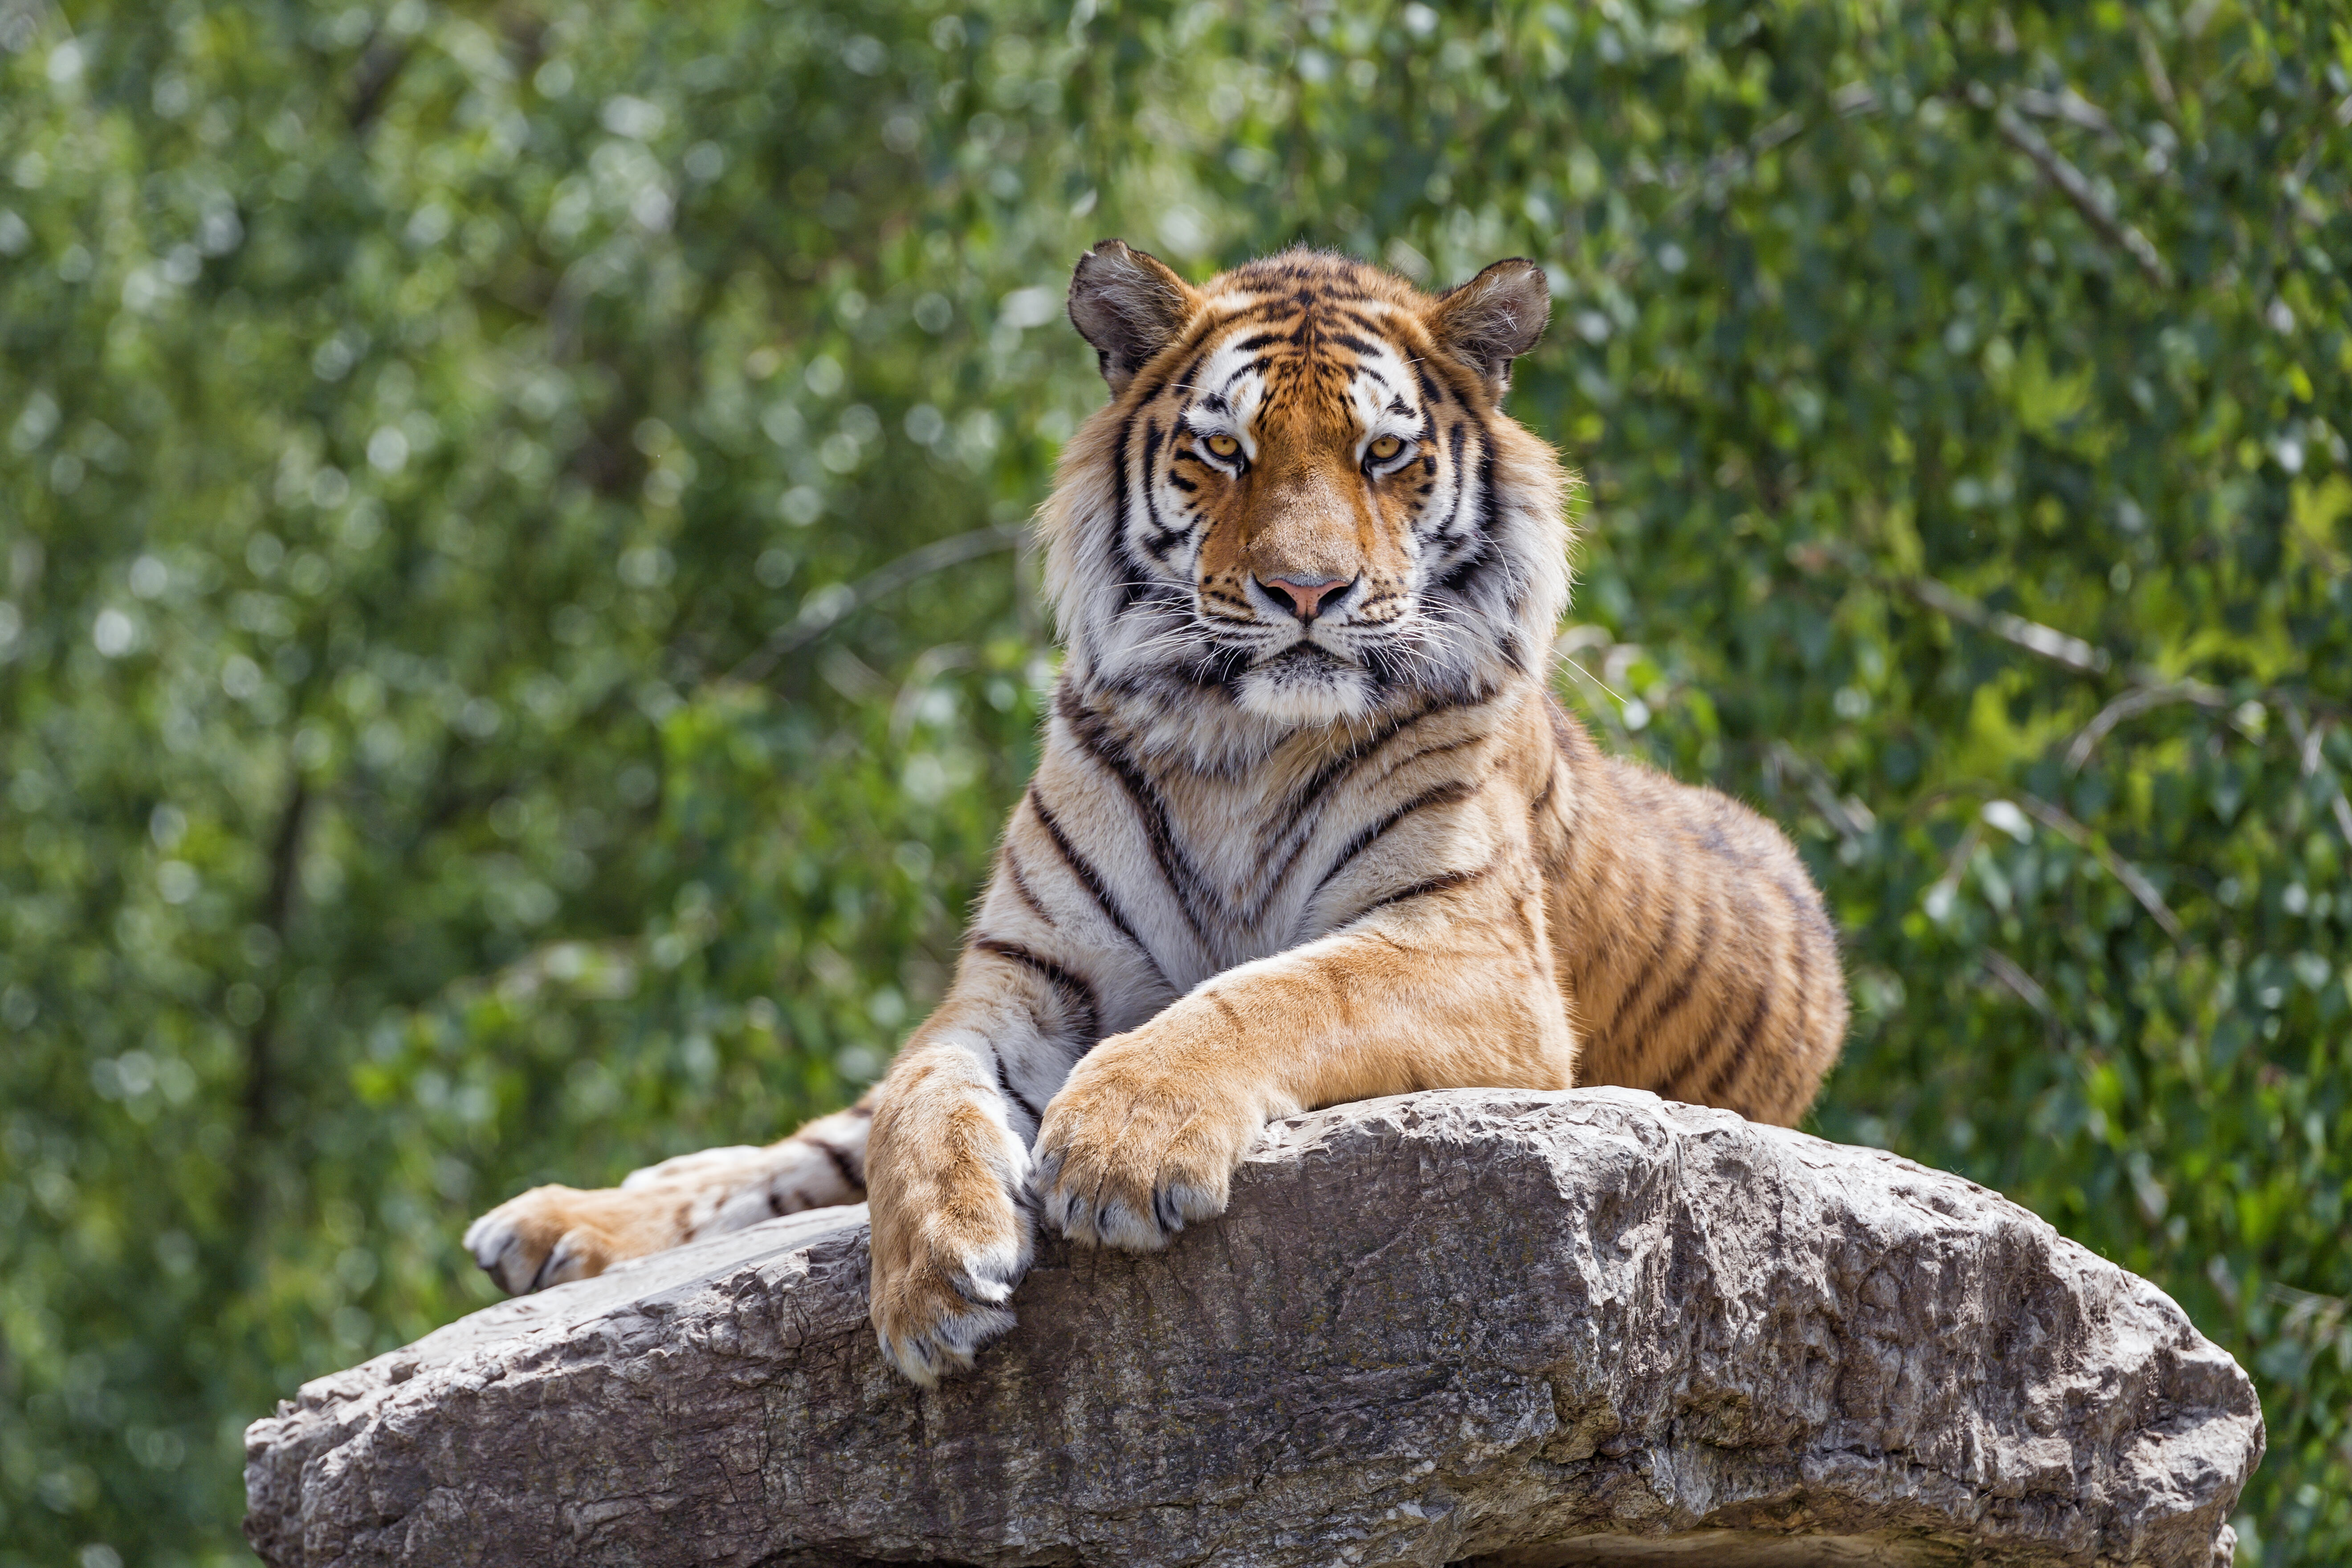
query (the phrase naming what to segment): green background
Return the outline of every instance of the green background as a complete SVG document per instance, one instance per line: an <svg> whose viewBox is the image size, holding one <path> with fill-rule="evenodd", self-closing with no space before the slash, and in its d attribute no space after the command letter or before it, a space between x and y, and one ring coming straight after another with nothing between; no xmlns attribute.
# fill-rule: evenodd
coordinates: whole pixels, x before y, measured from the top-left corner
<svg viewBox="0 0 2352 1568"><path fill-rule="evenodd" d="M1093 238L1120 234L1197 276L1295 239L1338 247L1440 284L1514 253L1545 262L1556 309L1512 406L1588 478L1564 695L1609 743L1751 799L1797 837L1846 931L1857 1019L1813 1127L1969 1173L2168 1289L2259 1379L2272 1442L2241 1516L2244 1563L2352 1561L2347 985L2352 957L2352 7L2308 4L1510 4L1494 9L1025 0L505 0L499 4L0 0L0 1564L237 1562L241 1427L300 1381L399 1343L494 1297L457 1244L471 1214L537 1180L593 1184L703 1144L768 1138L855 1093L940 990L1002 815L1026 775L1052 656L1032 557L1011 547L1100 384L1060 310L1069 262Z"/></svg>

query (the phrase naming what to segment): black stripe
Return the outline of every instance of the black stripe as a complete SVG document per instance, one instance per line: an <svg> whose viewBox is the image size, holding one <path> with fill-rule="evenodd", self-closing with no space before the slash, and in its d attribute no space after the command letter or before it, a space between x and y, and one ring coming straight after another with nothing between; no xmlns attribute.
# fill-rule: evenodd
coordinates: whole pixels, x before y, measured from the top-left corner
<svg viewBox="0 0 2352 1568"><path fill-rule="evenodd" d="M1093 984L1072 971L1021 944L983 936L972 939L971 946L1018 963L1046 980L1067 1005L1079 1013L1083 1020L1076 1031L1085 1046L1092 1046L1100 1037L1098 995Z"/></svg>
<svg viewBox="0 0 2352 1568"><path fill-rule="evenodd" d="M1477 733L1454 741L1442 742L1420 749L1397 761L1380 778L1372 782L1372 787L1376 787L1418 761L1480 745L1493 737L1486 733Z"/></svg>
<svg viewBox="0 0 2352 1568"><path fill-rule="evenodd" d="M1690 1001L1700 975L1715 954L1713 948L1717 915L1712 900L1704 905L1701 921L1693 944L1691 958L1668 991L1626 1030L1623 1039L1635 1039L1664 1027ZM1674 1082L1696 1064L1687 1060L1667 1081ZM1612 1019L1612 1036L1615 1037L1616 1019Z"/></svg>
<svg viewBox="0 0 2352 1568"><path fill-rule="evenodd" d="M1025 797L1064 862L1097 903L1097 907L1121 934L1145 958L1165 986L1167 982L1150 949L1137 935L1111 895L1097 869L1076 850L1040 796L1034 780Z"/></svg>
<svg viewBox="0 0 2352 1568"><path fill-rule="evenodd" d="M1445 380L1448 390L1465 410L1475 410L1478 405L1478 393L1485 390L1484 379L1474 377L1449 354L1441 353L1432 360L1438 374Z"/></svg>
<svg viewBox="0 0 2352 1568"><path fill-rule="evenodd" d="M1496 449L1488 433L1481 429L1481 455L1478 466L1478 506L1477 523L1482 532L1490 531L1495 525L1496 515L1495 507Z"/></svg>
<svg viewBox="0 0 2352 1568"><path fill-rule="evenodd" d="M824 1152L834 1164L845 1184L855 1190L863 1191L866 1184L860 1165L854 1163L848 1152L825 1141L803 1135L802 1140Z"/></svg>
<svg viewBox="0 0 2352 1568"><path fill-rule="evenodd" d="M1171 384L1189 391L1192 390L1192 382L1206 356L1206 350L1197 350Z"/></svg>
<svg viewBox="0 0 2352 1568"><path fill-rule="evenodd" d="M1454 425L1447 437L1453 492L1446 520L1436 531L1435 537L1442 542L1453 540L1455 533L1455 524L1460 515L1462 501L1467 487L1463 459L1464 449L1469 427L1466 420Z"/></svg>
<svg viewBox="0 0 2352 1568"><path fill-rule="evenodd" d="M1039 1110L1012 1088L1003 1055L992 1051L995 1059L996 1074L1001 1089L1007 1100L1019 1106L1030 1118L1033 1123L1042 1124L1042 1117Z"/></svg>
<svg viewBox="0 0 2352 1568"><path fill-rule="evenodd" d="M1016 856L1008 844L1003 855L1003 863L1016 896L1049 929L1057 924L1040 902L1028 884Z"/></svg>
<svg viewBox="0 0 2352 1568"><path fill-rule="evenodd" d="M1759 988L1756 1006L1741 1027L1738 1037L1725 1059L1700 1092L1699 1103L1716 1104L1717 1092L1752 1052L1771 1009L1772 987L1769 981ZM1683 1099L1682 1095L1671 1094L1667 1098Z"/></svg>
<svg viewBox="0 0 2352 1568"><path fill-rule="evenodd" d="M1404 819L1427 807L1458 803L1476 794L1476 783L1454 778L1425 791L1401 805L1378 822L1362 830L1343 848L1316 885L1310 902L1360 854Z"/></svg>
<svg viewBox="0 0 2352 1568"><path fill-rule="evenodd" d="M1480 458L1476 468L1476 487L1473 492L1475 506L1468 530L1477 538L1477 547L1453 568L1438 585L1441 590L1458 593L1467 586L1471 577L1493 557L1492 542L1494 447L1481 432Z"/></svg>
<svg viewBox="0 0 2352 1568"><path fill-rule="evenodd" d="M1679 900L1667 902L1664 925L1639 971L1621 991L1608 1022L1598 1032L1601 1037L1615 1039L1617 1026L1624 1018L1628 1009L1643 997L1658 974L1658 969L1678 932L1682 909Z"/></svg>
<svg viewBox="0 0 2352 1568"><path fill-rule="evenodd" d="M1416 709L1388 726L1355 742L1322 766L1283 802L1283 816L1270 833L1260 833L1266 865L1270 868L1265 881L1243 917L1253 924L1287 879L1288 874L1320 826L1327 797L1351 779L1387 746L1388 742L1441 710L1435 704Z"/></svg>
<svg viewBox="0 0 2352 1568"><path fill-rule="evenodd" d="M1400 716L1394 722L1356 742L1327 763L1299 786L1285 803L1286 814L1274 837L1277 841L1297 826L1307 809L1320 803L1321 797L1343 784L1396 737L1439 710L1431 704Z"/></svg>
<svg viewBox="0 0 2352 1568"><path fill-rule="evenodd" d="M1472 577L1493 559L1494 552L1488 538L1482 533L1475 536L1474 545L1435 586L1437 590L1458 595L1466 589Z"/></svg>
<svg viewBox="0 0 2352 1568"><path fill-rule="evenodd" d="M1132 672L1096 683L1099 692L1171 706L1194 701L1200 693L1228 690L1250 667L1248 650L1241 647L1214 647L1180 665Z"/></svg>
<svg viewBox="0 0 2352 1568"><path fill-rule="evenodd" d="M1165 437L1157 421L1147 420L1144 428L1140 484L1148 531L1142 546L1156 557L1164 557L1168 551L1185 538L1187 530L1167 526L1160 519L1154 492L1153 471L1159 451Z"/></svg>
<svg viewBox="0 0 2352 1568"><path fill-rule="evenodd" d="M1114 612L1115 616L1123 615L1148 600L1164 605L1181 593L1173 584L1155 580L1143 563L1136 555L1123 528L1115 540L1112 554L1120 589L1120 600Z"/></svg>
<svg viewBox="0 0 2352 1568"><path fill-rule="evenodd" d="M1113 616L1123 615L1145 595L1148 582L1140 563L1135 562L1128 546L1129 480L1127 459L1129 439L1135 416L1131 413L1120 420L1114 438L1111 460L1114 480L1113 504L1110 510L1110 554L1118 567L1120 582L1120 598Z"/></svg>
<svg viewBox="0 0 2352 1568"><path fill-rule="evenodd" d="M1213 907L1214 913L1223 916L1222 901L1206 884L1181 848L1157 791L1109 731L1106 721L1085 708L1066 685L1056 699L1056 708L1082 748L1121 784L1141 820L1153 858L1178 907L1196 937L1207 943L1207 931L1192 901L1196 896Z"/></svg>
<svg viewBox="0 0 2352 1568"><path fill-rule="evenodd" d="M1367 905L1356 912L1345 924L1353 925L1379 910L1407 900L1452 890L1484 878L1494 869L1492 861L1473 870L1454 871L1424 880L1387 895Z"/></svg>

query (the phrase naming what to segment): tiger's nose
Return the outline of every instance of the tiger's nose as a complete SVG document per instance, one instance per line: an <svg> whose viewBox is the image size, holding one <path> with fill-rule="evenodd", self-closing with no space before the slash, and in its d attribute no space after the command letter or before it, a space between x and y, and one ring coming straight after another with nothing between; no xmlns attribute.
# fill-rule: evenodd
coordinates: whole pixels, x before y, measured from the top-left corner
<svg viewBox="0 0 2352 1568"><path fill-rule="evenodd" d="M1278 596L1286 596L1295 607L1295 613L1303 621L1312 620L1317 616L1319 605L1328 596L1340 596L1352 587L1357 579L1341 580L1336 577L1310 582L1304 582L1284 577L1259 580L1261 586Z"/></svg>

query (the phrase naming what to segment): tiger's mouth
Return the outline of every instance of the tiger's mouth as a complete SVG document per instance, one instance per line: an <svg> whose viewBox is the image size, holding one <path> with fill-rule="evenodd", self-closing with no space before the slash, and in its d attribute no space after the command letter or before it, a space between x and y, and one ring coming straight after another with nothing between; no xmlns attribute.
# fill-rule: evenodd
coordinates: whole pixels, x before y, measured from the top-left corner
<svg viewBox="0 0 2352 1568"><path fill-rule="evenodd" d="M1369 667L1343 652L1301 638L1249 664L1232 680L1231 690L1243 711L1295 727L1322 725L1363 718L1380 700L1380 684Z"/></svg>
<svg viewBox="0 0 2352 1568"><path fill-rule="evenodd" d="M1328 672L1354 668L1358 661L1303 637L1297 641L1258 661L1253 668L1271 673L1285 674L1303 674L1310 671Z"/></svg>
<svg viewBox="0 0 2352 1568"><path fill-rule="evenodd" d="M1258 620L1244 621L1196 600L1192 609L1195 626L1236 654L1243 668L1260 672L1291 672L1359 670L1368 664L1372 644L1382 642L1394 628L1389 626L1369 626L1357 623L1351 616L1318 616L1308 622Z"/></svg>

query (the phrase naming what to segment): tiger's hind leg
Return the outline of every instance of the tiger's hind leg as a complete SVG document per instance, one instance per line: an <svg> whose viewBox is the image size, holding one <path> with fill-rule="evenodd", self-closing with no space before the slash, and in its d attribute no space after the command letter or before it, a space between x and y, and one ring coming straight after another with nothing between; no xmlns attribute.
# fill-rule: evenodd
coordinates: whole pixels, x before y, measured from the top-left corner
<svg viewBox="0 0 2352 1568"><path fill-rule="evenodd" d="M614 1263L802 1210L862 1201L866 1194L865 1154L872 1111L864 1100L857 1106L817 1119L782 1141L764 1147L733 1146L682 1155L632 1173L615 1188L587 1191L552 1184L529 1190L478 1218L465 1233L464 1245L478 1265L511 1295L597 1275Z"/></svg>

